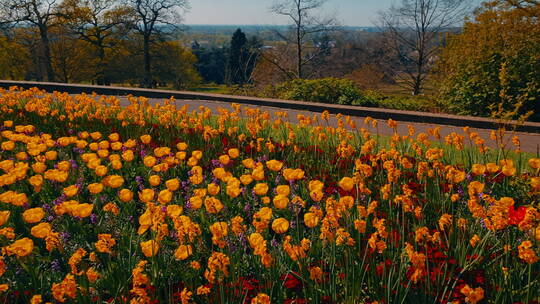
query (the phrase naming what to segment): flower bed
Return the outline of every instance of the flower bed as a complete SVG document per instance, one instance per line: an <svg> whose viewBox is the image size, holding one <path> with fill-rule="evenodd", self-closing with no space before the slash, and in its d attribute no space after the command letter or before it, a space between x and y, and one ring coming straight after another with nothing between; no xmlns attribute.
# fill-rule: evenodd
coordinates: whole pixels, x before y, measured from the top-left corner
<svg viewBox="0 0 540 304"><path fill-rule="evenodd" d="M130 98L130 104L122 106L117 98L13 90L0 92L1 127L0 260L0 299L6 303L366 303L537 303L540 296L539 228L540 159L504 149L490 150L478 136L465 129L465 135L455 134L438 143L437 129L422 135L410 129L408 134L382 140L340 116L337 128L326 126L327 113L317 117L300 117L300 125L288 124L286 113L277 113L277 117L235 105L213 116L205 107L191 113L169 101L153 107L144 99ZM493 140L503 143L503 131L493 133ZM477 146L467 148L464 135ZM378 122L366 119L366 128Z"/></svg>

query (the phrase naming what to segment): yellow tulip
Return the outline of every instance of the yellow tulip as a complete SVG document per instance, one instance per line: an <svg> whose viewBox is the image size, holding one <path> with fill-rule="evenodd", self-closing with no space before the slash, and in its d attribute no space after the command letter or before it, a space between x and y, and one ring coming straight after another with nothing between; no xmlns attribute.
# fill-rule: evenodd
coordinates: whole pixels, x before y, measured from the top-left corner
<svg viewBox="0 0 540 304"><path fill-rule="evenodd" d="M486 166L482 164L473 164L472 166L472 170L471 170L474 175L482 175L484 174L486 170Z"/></svg>
<svg viewBox="0 0 540 304"><path fill-rule="evenodd" d="M355 184L353 179L349 177L344 177L340 180L339 184L340 188L341 188L345 191L351 191L354 187Z"/></svg>
<svg viewBox="0 0 540 304"><path fill-rule="evenodd" d="M72 197L76 195L77 195L79 189L78 188L76 185L72 185L67 187L66 186L63 190L63 193L68 197Z"/></svg>
<svg viewBox="0 0 540 304"><path fill-rule="evenodd" d="M239 155L239 150L235 148L232 148L228 150L228 153L229 157L233 158L234 159L238 157Z"/></svg>
<svg viewBox="0 0 540 304"><path fill-rule="evenodd" d="M267 168L273 171L280 171L283 165L283 163L279 161L275 160L270 160L266 162L266 166L269 167Z"/></svg>
<svg viewBox="0 0 540 304"><path fill-rule="evenodd" d="M173 218L173 219L178 217L182 214L183 210L183 209L181 206L177 205L168 205L166 209L166 212L169 217Z"/></svg>
<svg viewBox="0 0 540 304"><path fill-rule="evenodd" d="M282 234L288 231L289 227L289 223L286 219L282 218L277 218L279 219L275 219L272 223L272 231L273 229L275 233Z"/></svg>
<svg viewBox="0 0 540 304"><path fill-rule="evenodd" d="M285 196L281 195L276 195L273 199L273 203L276 208L279 209L285 209L289 203L289 199Z"/></svg>
<svg viewBox="0 0 540 304"><path fill-rule="evenodd" d="M45 215L45 213L43 209L39 207L35 208L33 208L25 210L22 215L25 222L30 223L36 223L42 220Z"/></svg>
<svg viewBox="0 0 540 304"><path fill-rule="evenodd" d="M72 211L71 212L72 216L77 217L84 218L90 216L93 210L94 205L93 204L89 204L85 203L83 204L79 204L73 207Z"/></svg>
<svg viewBox="0 0 540 304"><path fill-rule="evenodd" d="M166 186L168 190L173 191L175 191L179 189L180 185L180 181L178 179L174 178L173 179L167 180L165 183Z"/></svg>
<svg viewBox="0 0 540 304"><path fill-rule="evenodd" d="M2 226L6 223L10 216L10 211L0 211L0 226Z"/></svg>
<svg viewBox="0 0 540 304"><path fill-rule="evenodd" d="M267 184L263 183L257 183L254 188L253 191L254 189L255 194L260 195L258 196L263 196L267 194L269 188Z"/></svg>
<svg viewBox="0 0 540 304"><path fill-rule="evenodd" d="M160 191L158 195L158 200L160 204L164 205L168 203L172 200L173 193L167 189Z"/></svg>
<svg viewBox="0 0 540 304"><path fill-rule="evenodd" d="M220 191L220 186L214 183L209 183L207 187L208 194L213 196L217 195Z"/></svg>
<svg viewBox="0 0 540 304"><path fill-rule="evenodd" d="M10 245L6 247L5 248L6 253L9 255L15 255L18 257L22 257L27 256L32 253L34 246L34 244L32 240L28 238L23 238L16 241Z"/></svg>
<svg viewBox="0 0 540 304"><path fill-rule="evenodd" d="M144 135L140 136L140 139L143 144L148 144L150 143L152 139L150 135Z"/></svg>
<svg viewBox="0 0 540 304"><path fill-rule="evenodd" d="M316 227L318 224L320 219L319 218L315 213L309 212L304 214L304 222L307 227L312 228Z"/></svg>
<svg viewBox="0 0 540 304"><path fill-rule="evenodd" d="M222 165L226 165L229 164L230 160L230 157L227 155L221 155L219 158L219 160Z"/></svg>
<svg viewBox="0 0 540 304"><path fill-rule="evenodd" d="M141 201L146 203L151 202L154 198L155 194L153 189L144 189L140 192L139 193L139 198Z"/></svg>
<svg viewBox="0 0 540 304"><path fill-rule="evenodd" d="M140 243L141 249L143 253L146 257L151 257L158 253L159 249L159 243L154 240L148 240L150 241L142 242Z"/></svg>
<svg viewBox="0 0 540 304"><path fill-rule="evenodd" d="M87 187L90 193L93 194L98 194L103 191L104 187L103 184L99 183L92 183L87 186Z"/></svg>
<svg viewBox="0 0 540 304"><path fill-rule="evenodd" d="M180 245L175 252L175 258L178 260L184 260L188 258L192 253L192 246L190 245Z"/></svg>
<svg viewBox="0 0 540 304"><path fill-rule="evenodd" d="M120 187L122 186L124 182L124 178L122 176L116 175L112 175L108 177L107 182L108 186L115 189Z"/></svg>
<svg viewBox="0 0 540 304"><path fill-rule="evenodd" d="M41 223L36 225L31 228L31 235L37 238L43 239L49 235L52 231L52 228L50 224L48 223Z"/></svg>
<svg viewBox="0 0 540 304"><path fill-rule="evenodd" d="M276 193L279 195L288 196L290 193L290 187L287 185L280 185L276 187Z"/></svg>
<svg viewBox="0 0 540 304"><path fill-rule="evenodd" d="M133 198L133 193L131 190L127 189L122 189L119 193L119 197L122 202L128 202L132 200Z"/></svg>
<svg viewBox="0 0 540 304"><path fill-rule="evenodd" d="M149 181L150 185L154 187L158 186L161 182L161 178L157 175L153 175L149 177Z"/></svg>

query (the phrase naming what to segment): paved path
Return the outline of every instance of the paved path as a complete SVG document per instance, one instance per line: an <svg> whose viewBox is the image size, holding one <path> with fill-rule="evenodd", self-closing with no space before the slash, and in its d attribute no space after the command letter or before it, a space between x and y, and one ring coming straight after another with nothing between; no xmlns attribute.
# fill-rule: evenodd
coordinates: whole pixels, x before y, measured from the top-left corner
<svg viewBox="0 0 540 304"><path fill-rule="evenodd" d="M440 127L440 133L443 140L445 136L454 132L463 135L463 128L459 127L444 125L444 121L441 121L441 124L432 124L405 122L398 122L398 134L403 135L408 134L408 125L413 126L417 135L421 132L427 133L427 129L432 129L436 127ZM521 150L525 152L533 153L537 155L540 151L540 133L534 133L512 132L508 131L505 137L509 147L513 147L511 139L516 134L521 141ZM197 110L202 105L211 109L216 114L219 107L229 109L231 109L231 104L227 102L210 101L200 100L176 100L177 107L187 105L189 110ZM280 111L284 111L288 112L290 122L294 123L298 122L297 115L300 114L306 115L321 114L315 112L296 110L290 110L264 106L242 105L242 107L257 108L263 111L267 111L271 114ZM471 128L469 132L477 132L485 141L486 145L493 148L496 147L496 143L490 139L491 130L485 129L477 129ZM378 133L382 135L393 135L393 130L386 123L386 121L378 121ZM364 124L365 117L351 117L356 123L357 127L364 127L373 134L376 130ZM337 120L335 116L331 114L330 125L337 126ZM154 104L162 101L162 99L150 99L150 103ZM126 103L125 98L122 103Z"/></svg>

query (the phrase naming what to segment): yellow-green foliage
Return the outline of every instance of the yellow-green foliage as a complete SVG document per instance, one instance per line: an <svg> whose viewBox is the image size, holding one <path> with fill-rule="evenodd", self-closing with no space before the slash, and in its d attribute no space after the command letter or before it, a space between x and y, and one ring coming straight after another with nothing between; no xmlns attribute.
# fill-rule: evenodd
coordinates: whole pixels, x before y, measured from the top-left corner
<svg viewBox="0 0 540 304"><path fill-rule="evenodd" d="M504 1L494 1L485 4L475 15L474 19L466 23L461 34L450 37L448 45L443 51L438 66L438 70L441 81L441 97L448 103L450 108L460 114L488 115L501 105L501 110L512 111L520 104L520 109L510 118L517 118L521 115L531 110L536 111L532 118L536 120L540 119L538 108L540 97L540 4L532 5L526 8L518 8L509 5Z"/></svg>

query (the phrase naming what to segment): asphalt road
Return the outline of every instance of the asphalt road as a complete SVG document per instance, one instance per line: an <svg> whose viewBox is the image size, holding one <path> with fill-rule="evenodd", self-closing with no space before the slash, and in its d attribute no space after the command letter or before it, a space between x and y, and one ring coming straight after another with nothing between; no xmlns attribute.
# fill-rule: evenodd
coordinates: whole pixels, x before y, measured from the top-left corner
<svg viewBox="0 0 540 304"><path fill-rule="evenodd" d="M459 127L445 125L443 120L440 124L433 124L402 122L398 121L397 130L400 135L404 135L408 134L408 125L413 126L417 135L421 132L427 133L427 129L432 129L439 126L442 139L453 132L463 135L463 128ZM540 153L540 133L528 133L507 131L504 140L512 150L514 147L511 140L513 136L518 136L521 144L521 151L537 154ZM200 105L210 108L213 113L217 113L218 108L232 109L230 103L213 101L197 100L177 100L175 104L179 107L187 105L189 110L198 110ZM272 107L247 105L242 105L241 107L257 108L263 111L268 111L272 116L275 112L282 111L286 111L289 115L289 121L293 123L298 123L297 114L307 115L320 114L315 112L296 110L289 110ZM355 121L357 126L365 128L372 133L377 133L381 135L393 135L394 130L387 125L386 121L378 121L378 129L373 129L371 126L367 126L364 122L365 117L351 117L351 120ZM469 132L476 132L484 139L487 146L493 148L498 145L490 139L490 134L492 130L486 129L478 129L470 128ZM329 125L337 126L337 119L334 114L329 121ZM161 99L150 99L150 103L153 104L164 101ZM122 103L128 103L124 98Z"/></svg>

